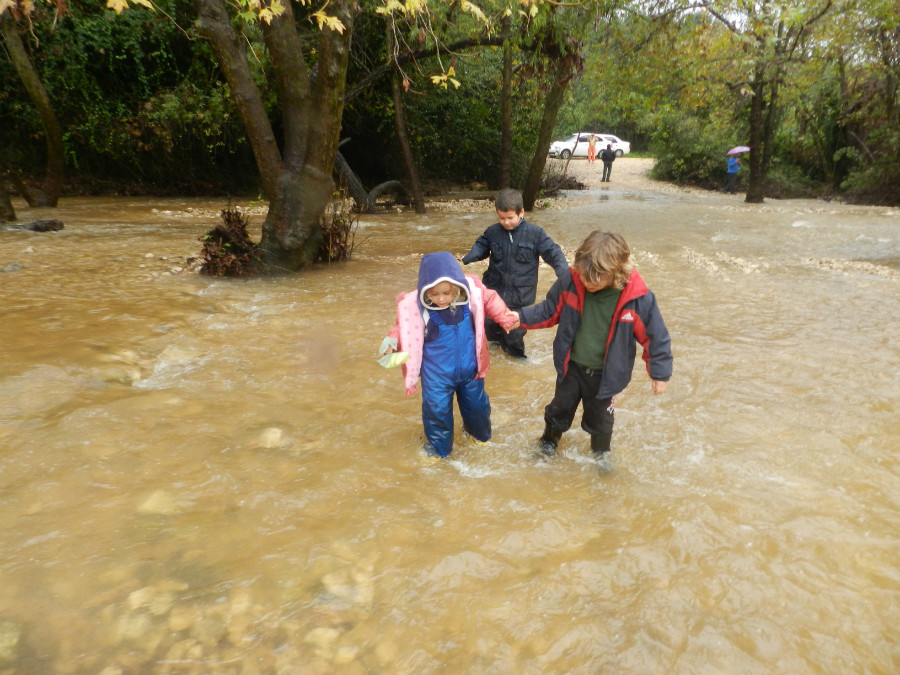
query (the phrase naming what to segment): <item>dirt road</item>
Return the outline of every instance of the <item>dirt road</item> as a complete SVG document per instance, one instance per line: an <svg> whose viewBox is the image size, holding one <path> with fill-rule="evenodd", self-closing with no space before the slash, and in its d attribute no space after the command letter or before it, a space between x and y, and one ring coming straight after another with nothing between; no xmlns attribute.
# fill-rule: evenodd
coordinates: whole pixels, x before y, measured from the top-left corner
<svg viewBox="0 0 900 675"><path fill-rule="evenodd" d="M618 189L645 190L674 194L678 193L703 192L694 188L683 188L667 182L653 180L648 176L655 160L651 158L636 158L625 156L614 161L609 184L601 182L603 167L602 162L588 163L586 159L571 159L565 167L566 174L581 182L590 190ZM474 212L493 211L493 202L489 199L458 198L452 199L440 198L428 200L428 209L440 211L470 211ZM562 210L570 208L573 204L572 200L563 195L556 198L539 198L539 204L541 209ZM547 160L558 164L557 171L562 171L565 162L561 160Z"/></svg>
<svg viewBox="0 0 900 675"><path fill-rule="evenodd" d="M602 162L598 160L590 165L585 159L570 160L567 169L567 174L575 178L586 185L588 189L623 188L642 190L649 190L666 193L709 193L707 191L696 188L678 186L668 182L653 180L648 175L655 161L653 158L641 158L625 156L614 161L611 173L611 180L608 184L601 182L603 167Z"/></svg>
<svg viewBox="0 0 900 675"><path fill-rule="evenodd" d="M655 160L651 158L631 158L626 156L613 161L610 184L602 183L601 178L604 166L600 160L589 164L586 159L572 159L566 168L567 175L571 176L583 183L590 189L599 188L609 186L643 189L651 189L664 184L657 181L652 181L648 175Z"/></svg>

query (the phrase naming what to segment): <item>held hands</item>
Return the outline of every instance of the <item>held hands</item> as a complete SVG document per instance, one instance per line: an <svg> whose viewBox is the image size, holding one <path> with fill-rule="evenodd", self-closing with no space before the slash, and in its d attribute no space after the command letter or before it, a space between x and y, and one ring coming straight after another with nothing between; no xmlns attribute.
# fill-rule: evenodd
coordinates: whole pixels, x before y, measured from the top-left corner
<svg viewBox="0 0 900 675"><path fill-rule="evenodd" d="M656 395L663 394L666 390L668 382L666 381L651 380L653 394Z"/></svg>
<svg viewBox="0 0 900 675"><path fill-rule="evenodd" d="M498 323L501 325L507 334L514 330L520 326L520 319L518 313L508 309L507 311Z"/></svg>

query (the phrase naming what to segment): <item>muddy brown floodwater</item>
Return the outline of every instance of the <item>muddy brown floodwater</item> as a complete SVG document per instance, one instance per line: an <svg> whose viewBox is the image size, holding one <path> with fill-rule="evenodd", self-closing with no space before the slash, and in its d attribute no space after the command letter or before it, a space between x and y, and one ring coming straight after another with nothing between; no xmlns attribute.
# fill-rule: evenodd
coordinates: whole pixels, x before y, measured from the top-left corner
<svg viewBox="0 0 900 675"><path fill-rule="evenodd" d="M739 197L658 186L645 178L646 162L624 158L614 164L612 179L528 215L571 253L595 227L623 233L672 333L676 372L665 395L654 397L641 369L620 398L610 473L600 474L579 428L564 434L559 458L538 464L531 457L553 387L552 329L528 333L526 363L495 353L488 379L495 438L483 448L459 438L450 461L422 464L420 398L404 396L400 373L376 366L377 347L394 320L396 293L414 288L420 256L440 249L462 254L494 218L488 201L444 210L364 216L353 261L278 279L223 280L200 277L184 265L225 200L67 199L54 211L17 207L22 220L57 217L67 226L57 233L0 232L0 673L897 673L900 662L900 210L801 200L748 205ZM543 267L540 293L550 287L552 270ZM582 161L572 171L601 172Z"/></svg>

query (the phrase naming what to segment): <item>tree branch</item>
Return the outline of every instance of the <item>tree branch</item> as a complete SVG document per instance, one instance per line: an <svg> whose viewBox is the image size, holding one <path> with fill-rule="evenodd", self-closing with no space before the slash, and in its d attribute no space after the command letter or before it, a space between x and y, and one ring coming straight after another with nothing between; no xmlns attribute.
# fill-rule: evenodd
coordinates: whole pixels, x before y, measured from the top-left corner
<svg viewBox="0 0 900 675"><path fill-rule="evenodd" d="M409 51L397 56L395 60L381 65L371 71L351 88L347 91L345 99L348 102L370 88L376 83L394 71L396 65L401 65L434 55L432 48L413 51ZM462 40L445 46L443 51L449 54L459 50L477 46L502 46L502 37L498 36L490 38L475 38Z"/></svg>

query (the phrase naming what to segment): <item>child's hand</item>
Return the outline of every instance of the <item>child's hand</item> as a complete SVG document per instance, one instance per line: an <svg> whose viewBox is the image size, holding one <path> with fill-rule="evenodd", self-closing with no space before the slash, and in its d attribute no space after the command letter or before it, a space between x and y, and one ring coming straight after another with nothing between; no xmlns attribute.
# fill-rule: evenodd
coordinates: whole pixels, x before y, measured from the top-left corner
<svg viewBox="0 0 900 675"><path fill-rule="evenodd" d="M668 382L666 381L662 381L652 380L652 390L654 395L663 394L666 390Z"/></svg>
<svg viewBox="0 0 900 675"><path fill-rule="evenodd" d="M507 310L500 322L500 324L504 329L507 334L511 331L519 327L520 323L519 315L515 311Z"/></svg>
<svg viewBox="0 0 900 675"><path fill-rule="evenodd" d="M379 348L379 354L383 356L391 354L398 350L398 339L389 336L384 338Z"/></svg>

